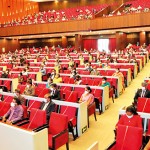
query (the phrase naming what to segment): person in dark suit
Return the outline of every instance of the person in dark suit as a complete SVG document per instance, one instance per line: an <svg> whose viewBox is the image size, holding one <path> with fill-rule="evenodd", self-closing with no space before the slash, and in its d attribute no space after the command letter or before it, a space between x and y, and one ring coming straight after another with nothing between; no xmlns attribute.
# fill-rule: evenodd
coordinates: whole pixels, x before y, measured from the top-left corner
<svg viewBox="0 0 150 150"><path fill-rule="evenodd" d="M51 98L50 94L46 94L44 97L46 100L46 102L43 102L40 109L43 110L47 111L46 112L47 117L47 121L49 121L50 115L50 113L55 111L55 104L51 99Z"/></svg>
<svg viewBox="0 0 150 150"><path fill-rule="evenodd" d="M57 88L57 85L56 84L52 84L51 87L51 93L50 94L52 99L59 100L60 100L60 92Z"/></svg>
<svg viewBox="0 0 150 150"><path fill-rule="evenodd" d="M138 97L141 97L150 98L150 92L147 88L147 83L143 82L141 85L143 86L139 89L137 91L134 97L134 103L136 106L138 99Z"/></svg>

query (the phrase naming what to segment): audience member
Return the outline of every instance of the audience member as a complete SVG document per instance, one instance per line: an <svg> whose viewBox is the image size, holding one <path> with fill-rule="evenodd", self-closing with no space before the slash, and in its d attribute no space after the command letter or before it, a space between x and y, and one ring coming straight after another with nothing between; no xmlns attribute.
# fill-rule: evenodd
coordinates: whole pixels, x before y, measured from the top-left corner
<svg viewBox="0 0 150 150"><path fill-rule="evenodd" d="M25 105L25 99L20 93L20 89L15 89L15 97L17 97L20 101L22 105Z"/></svg>
<svg viewBox="0 0 150 150"><path fill-rule="evenodd" d="M118 122L116 126L116 130L117 128L118 125L123 125L135 127L139 127L142 128L142 119L138 114L136 111L136 108L135 107L131 105L132 106L128 106L126 109L126 114L121 116L121 117Z"/></svg>
<svg viewBox="0 0 150 150"><path fill-rule="evenodd" d="M97 69L96 66L94 66L92 72L91 70L91 75L100 75L100 73Z"/></svg>
<svg viewBox="0 0 150 150"><path fill-rule="evenodd" d="M53 83L62 83L62 77L61 79L60 74L56 74L53 80Z"/></svg>
<svg viewBox="0 0 150 150"><path fill-rule="evenodd" d="M24 78L22 74L22 73L21 71L18 75L18 83L22 84L24 80Z"/></svg>
<svg viewBox="0 0 150 150"><path fill-rule="evenodd" d="M23 115L23 108L22 108L20 100L18 98L14 97L13 101L11 103L11 107L6 114L2 117L2 121L5 122L6 120L6 123L11 124L16 122L17 121L22 119Z"/></svg>
<svg viewBox="0 0 150 150"><path fill-rule="evenodd" d="M35 88L32 84L32 82L33 81L29 80L28 79L26 87L23 94L25 95L34 96L35 94Z"/></svg>
<svg viewBox="0 0 150 150"><path fill-rule="evenodd" d="M60 92L57 88L57 85L53 83L51 86L51 93L50 94L52 99L59 100L60 100Z"/></svg>
<svg viewBox="0 0 150 150"><path fill-rule="evenodd" d="M43 102L41 106L41 109L46 111L47 119L48 121L50 117L50 113L55 111L55 104L51 99L51 98L50 94L46 94L44 97L46 100L46 102Z"/></svg>
<svg viewBox="0 0 150 150"><path fill-rule="evenodd" d="M48 78L46 86L46 88L49 88L50 90L52 83L53 85L53 80L50 78Z"/></svg>
<svg viewBox="0 0 150 150"><path fill-rule="evenodd" d="M150 98L150 92L147 88L147 84L148 83L144 82L140 85L143 86L139 89L137 91L134 97L134 105L136 105L138 100L138 97L143 97Z"/></svg>
<svg viewBox="0 0 150 150"><path fill-rule="evenodd" d="M75 81L74 84L79 85L82 83L81 77L78 75L75 77Z"/></svg>
<svg viewBox="0 0 150 150"><path fill-rule="evenodd" d="M110 89L111 86L109 82L107 82L107 78L105 77L102 78L102 82L101 86L103 87L108 86Z"/></svg>
<svg viewBox="0 0 150 150"><path fill-rule="evenodd" d="M91 94L92 91L90 87L88 85L85 89L85 91L82 95L79 101L79 103L84 102L88 103L87 104L87 106L88 106L94 102L94 98L93 94Z"/></svg>

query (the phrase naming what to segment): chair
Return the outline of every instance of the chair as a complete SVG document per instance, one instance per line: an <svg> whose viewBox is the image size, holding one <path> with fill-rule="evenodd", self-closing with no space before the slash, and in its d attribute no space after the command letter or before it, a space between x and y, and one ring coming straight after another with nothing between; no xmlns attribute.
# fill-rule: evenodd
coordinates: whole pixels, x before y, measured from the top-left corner
<svg viewBox="0 0 150 150"><path fill-rule="evenodd" d="M28 111L29 111L33 108L39 109L41 106L42 102L40 101L33 100L29 100L27 105L28 107Z"/></svg>
<svg viewBox="0 0 150 150"><path fill-rule="evenodd" d="M78 100L78 93L75 91L66 91L65 94L65 101L72 102L77 102Z"/></svg>
<svg viewBox="0 0 150 150"><path fill-rule="evenodd" d="M108 150L140 150L142 147L142 136L143 132L142 128L134 127L130 126L118 125L117 132L117 134L116 141L111 144L107 149Z"/></svg>
<svg viewBox="0 0 150 150"><path fill-rule="evenodd" d="M18 124L17 125L22 127L23 128L31 130L36 131L43 126L46 125L46 112L42 110L38 109L32 108L30 112L30 115L29 120L25 120L25 121Z"/></svg>
<svg viewBox="0 0 150 150"><path fill-rule="evenodd" d="M10 103L0 101L0 117L4 116L10 108Z"/></svg>
<svg viewBox="0 0 150 150"><path fill-rule="evenodd" d="M3 83L4 87L5 85L10 92L11 90L11 81L7 80L4 80Z"/></svg>
<svg viewBox="0 0 150 150"><path fill-rule="evenodd" d="M69 143L68 145L69 140L68 125L68 117L64 115L60 114L59 114L52 112L50 118L48 132L48 142L49 148L55 150L62 146L62 145L66 144L66 149L69 150Z"/></svg>
<svg viewBox="0 0 150 150"><path fill-rule="evenodd" d="M96 105L96 109L97 107L99 109L99 113L100 115L103 110L102 109L102 92L104 92L100 89L94 89L96 90L92 90L94 91L92 92L94 96L94 100Z"/></svg>
<svg viewBox="0 0 150 150"><path fill-rule="evenodd" d="M62 114L68 116L68 127L70 132L72 133L74 140L78 137L77 121L77 108L69 106L61 106L60 109L60 114ZM74 127L76 130L76 136L74 132L74 131Z"/></svg>
<svg viewBox="0 0 150 150"><path fill-rule="evenodd" d="M6 96L6 94L3 98L3 101L6 102L11 103L14 97L12 96Z"/></svg>
<svg viewBox="0 0 150 150"><path fill-rule="evenodd" d="M137 103L137 111L139 112L150 113L150 106L149 108L150 104L150 98L139 97Z"/></svg>
<svg viewBox="0 0 150 150"><path fill-rule="evenodd" d="M88 113L88 129L89 127L89 115L90 117L93 113L94 115L95 121L97 121L96 114L96 109L95 102L93 102L93 103L89 105L87 109Z"/></svg>
<svg viewBox="0 0 150 150"><path fill-rule="evenodd" d="M113 104L114 102L114 90L115 89L111 88L109 90L109 98L112 98Z"/></svg>

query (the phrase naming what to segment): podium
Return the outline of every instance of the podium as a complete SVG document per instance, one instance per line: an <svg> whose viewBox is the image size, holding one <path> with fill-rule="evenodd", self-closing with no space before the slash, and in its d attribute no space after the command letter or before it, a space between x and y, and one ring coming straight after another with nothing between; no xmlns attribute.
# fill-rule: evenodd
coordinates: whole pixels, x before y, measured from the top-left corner
<svg viewBox="0 0 150 150"><path fill-rule="evenodd" d="M48 150L48 132L47 128L42 130L38 132L36 132L25 130L15 126L6 124L4 123L0 123L0 149L5 150Z"/></svg>

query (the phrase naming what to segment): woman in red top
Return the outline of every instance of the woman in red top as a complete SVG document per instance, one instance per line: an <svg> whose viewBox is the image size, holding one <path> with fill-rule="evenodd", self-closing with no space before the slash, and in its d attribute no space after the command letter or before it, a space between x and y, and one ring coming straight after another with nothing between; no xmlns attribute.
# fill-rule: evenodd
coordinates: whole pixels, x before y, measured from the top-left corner
<svg viewBox="0 0 150 150"><path fill-rule="evenodd" d="M139 127L142 128L142 119L138 114L136 111L136 110L134 106L128 106L126 109L126 114L124 115L122 115L117 124L116 127L116 129L118 125L123 125L135 127Z"/></svg>

